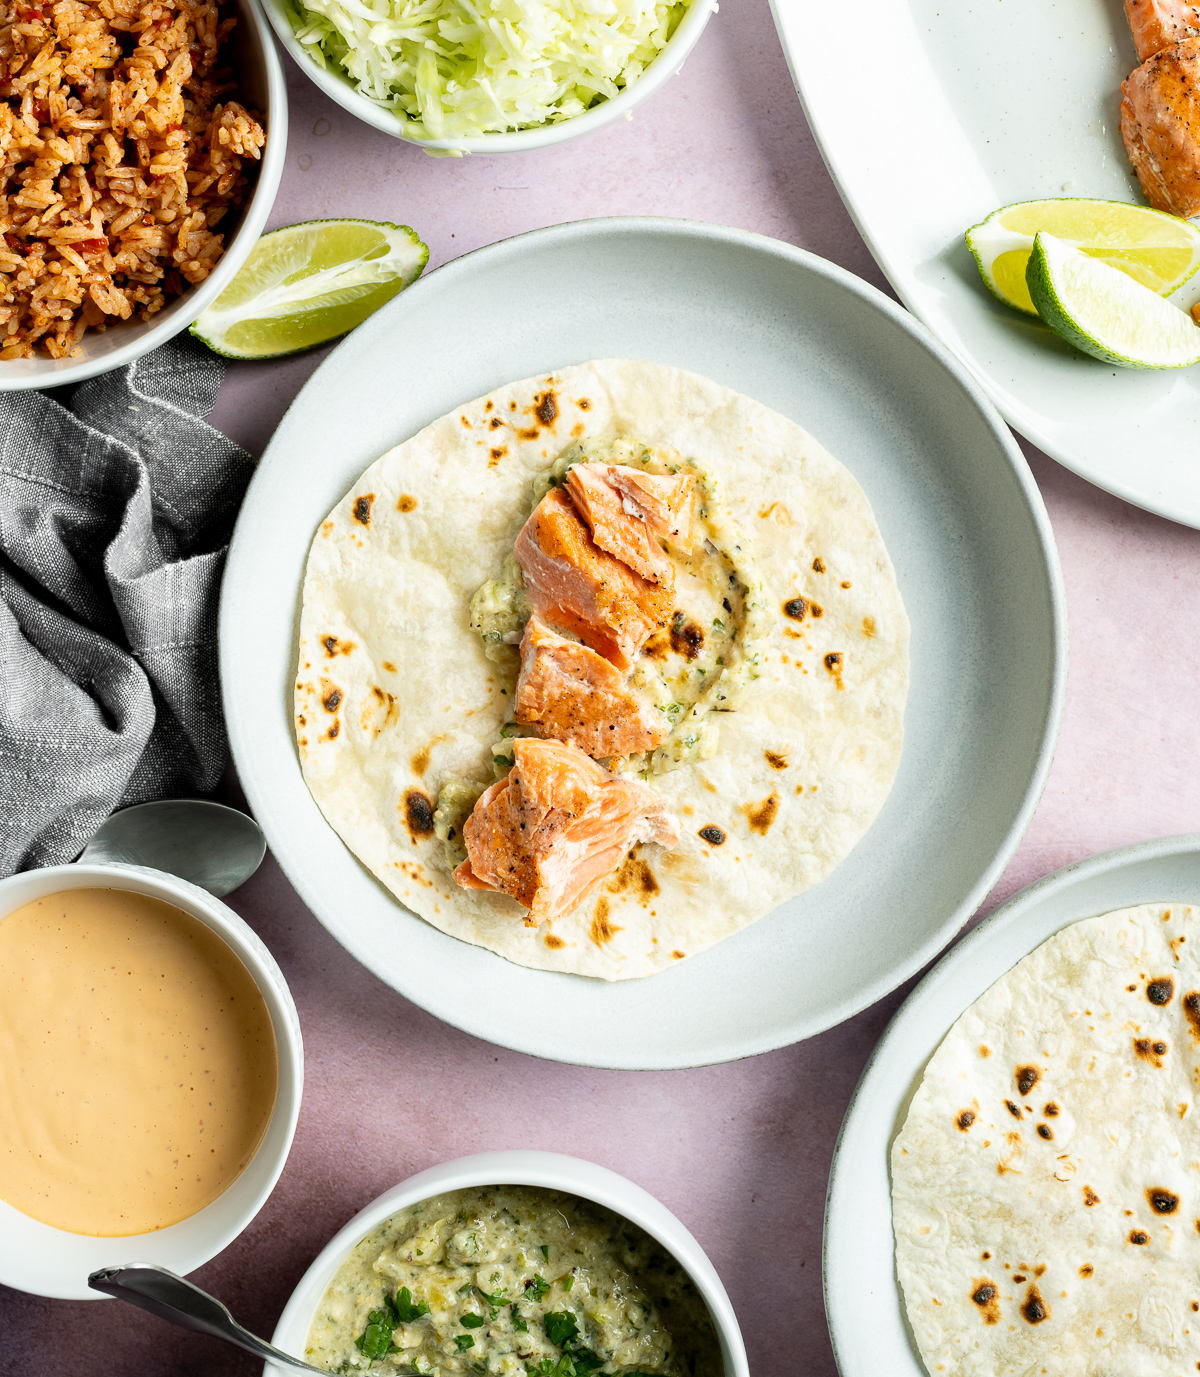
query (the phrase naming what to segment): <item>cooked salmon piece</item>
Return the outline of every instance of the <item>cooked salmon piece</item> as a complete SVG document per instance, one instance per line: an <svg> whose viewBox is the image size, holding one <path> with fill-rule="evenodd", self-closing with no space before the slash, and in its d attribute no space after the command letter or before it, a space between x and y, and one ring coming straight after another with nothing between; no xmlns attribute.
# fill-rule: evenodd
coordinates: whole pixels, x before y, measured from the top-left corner
<svg viewBox="0 0 1200 1377"><path fill-rule="evenodd" d="M1200 6L1177 0L1125 0L1125 10L1140 63L1184 38L1200 34Z"/></svg>
<svg viewBox="0 0 1200 1377"><path fill-rule="evenodd" d="M632 467L611 465L606 467L608 479L623 496L625 510L641 517L653 531L688 552L693 548L696 506L695 479L689 474L667 475L651 474Z"/></svg>
<svg viewBox="0 0 1200 1377"><path fill-rule="evenodd" d="M649 840L669 848L679 842L680 825L656 792L640 782L619 779L575 747L561 742L525 738L514 741L515 763L510 773L482 794L462 831L469 858L456 868L453 878L465 888L496 890L508 894L529 911L524 922L530 927L571 912L603 878L614 871L632 846Z"/></svg>
<svg viewBox="0 0 1200 1377"><path fill-rule="evenodd" d="M1120 109L1120 127L1125 146L1147 199L1154 208L1186 218L1200 213L1200 35L1181 40L1145 60L1122 85L1123 98Z"/></svg>
<svg viewBox="0 0 1200 1377"><path fill-rule="evenodd" d="M568 473L566 487L571 501L590 529L593 541L601 549L613 555L650 582L673 589L675 574L674 567L639 508L631 502L626 510L622 492L609 478L618 466L579 463L572 465Z"/></svg>
<svg viewBox="0 0 1200 1377"><path fill-rule="evenodd" d="M525 592L535 612L545 623L568 630L619 668L627 671L642 645L669 622L674 606L674 589L647 581L620 560L598 548L565 492L553 488L534 511L516 539L514 553L522 571Z"/></svg>
<svg viewBox="0 0 1200 1377"><path fill-rule="evenodd" d="M664 716L628 688L619 670L589 647L557 635L534 616L527 624L521 644L522 663L515 696L515 721L535 727L540 735L573 745L593 757L623 756L655 749L666 736L669 728Z"/></svg>

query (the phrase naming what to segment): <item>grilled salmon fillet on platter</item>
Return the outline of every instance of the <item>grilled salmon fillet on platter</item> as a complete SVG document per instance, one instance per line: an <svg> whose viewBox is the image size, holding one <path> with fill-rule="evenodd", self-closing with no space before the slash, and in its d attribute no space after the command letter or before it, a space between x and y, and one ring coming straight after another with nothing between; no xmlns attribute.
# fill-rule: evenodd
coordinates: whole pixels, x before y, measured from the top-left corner
<svg viewBox="0 0 1200 1377"><path fill-rule="evenodd" d="M1187 218L1200 214L1200 7L1177 0L1125 0L1125 9L1141 64L1122 85L1120 128L1126 150L1147 199L1154 208Z"/></svg>

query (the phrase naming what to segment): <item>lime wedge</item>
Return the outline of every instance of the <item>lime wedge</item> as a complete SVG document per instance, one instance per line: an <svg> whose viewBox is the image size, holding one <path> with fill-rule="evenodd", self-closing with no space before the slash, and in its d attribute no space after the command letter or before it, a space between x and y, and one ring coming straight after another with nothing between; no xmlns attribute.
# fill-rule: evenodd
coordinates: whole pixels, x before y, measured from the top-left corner
<svg viewBox="0 0 1200 1377"><path fill-rule="evenodd" d="M1036 233L1043 231L1097 259L1118 268L1157 294L1168 295L1189 279L1200 266L1200 228L1186 220L1142 206L1110 201L1075 198L1064 198L1013 203L992 213L987 219L967 231L965 237L986 285L1002 302L1032 314L1034 309L1024 276Z"/></svg>
<svg viewBox="0 0 1200 1377"><path fill-rule="evenodd" d="M1027 286L1040 316L1067 341L1082 351L1111 364L1140 369L1184 368L1200 361L1200 329L1190 316L1121 271L1084 253L1046 233L1038 233L1027 267Z"/></svg>
<svg viewBox="0 0 1200 1377"><path fill-rule="evenodd" d="M270 358L304 351L347 333L419 276L428 259L428 248L409 227L364 220L332 219L304 222L264 234L230 284L192 326L190 332L219 354L238 359Z"/></svg>

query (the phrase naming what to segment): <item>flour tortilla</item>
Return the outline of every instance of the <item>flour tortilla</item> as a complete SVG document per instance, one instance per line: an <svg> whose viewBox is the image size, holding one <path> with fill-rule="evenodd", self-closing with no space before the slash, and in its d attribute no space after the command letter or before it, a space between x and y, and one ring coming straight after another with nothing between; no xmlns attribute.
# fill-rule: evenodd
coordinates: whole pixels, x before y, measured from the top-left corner
<svg viewBox="0 0 1200 1377"><path fill-rule="evenodd" d="M892 1151L893 1199L898 1273L912 1330L930 1374L1134 1377L1196 1373L1200 1360L1200 1131L1196 1098L1200 1080L1200 1047L1185 996L1200 989L1200 912L1186 905L1160 904L1127 909L1071 925L1019 963L961 1017L933 1056ZM1147 989L1163 977L1171 982L1169 1002L1153 1003ZM1033 1286L1047 1314L1034 1323L1025 1315ZM1018 1068L1034 1068L1039 1078L1024 1096L1018 1084ZM997 1293L987 1305L971 1299L990 1283ZM963 1111L976 1117L963 1129ZM1005 1103L1022 1110L1018 1122Z"/></svg>
<svg viewBox="0 0 1200 1377"><path fill-rule="evenodd" d="M527 966L617 980L651 974L728 936L824 878L864 834L885 800L899 761L908 677L908 624L892 568L867 499L848 472L799 426L753 401L702 377L651 363L606 359L505 386L435 422L372 464L319 528L310 552L305 579L295 696L297 740L306 782L327 819L355 854L408 908L443 931ZM490 750L510 702L468 619L471 595L497 573L531 507L531 481L577 439L620 435L678 449L719 480L728 513L749 536L774 608L799 595L819 603L825 615L798 623L780 614L764 650L763 668L738 712L720 714L720 750L714 758L654 779L654 784L683 825L683 842L671 853L648 843L574 913L533 930L523 924L524 910L506 895L459 889L445 867L442 843L421 825L424 807L449 779L492 780ZM713 824L729 834L724 846L710 846L697 834ZM843 656L838 675L823 664L831 651Z"/></svg>

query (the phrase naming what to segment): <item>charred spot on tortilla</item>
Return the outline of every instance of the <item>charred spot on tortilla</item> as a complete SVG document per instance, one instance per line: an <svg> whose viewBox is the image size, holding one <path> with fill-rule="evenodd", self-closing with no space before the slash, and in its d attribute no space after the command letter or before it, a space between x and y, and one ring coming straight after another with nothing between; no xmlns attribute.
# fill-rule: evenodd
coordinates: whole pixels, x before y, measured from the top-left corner
<svg viewBox="0 0 1200 1377"><path fill-rule="evenodd" d="M326 734L328 739L332 740L338 737L340 730L340 722L335 719L328 729Z"/></svg>
<svg viewBox="0 0 1200 1377"><path fill-rule="evenodd" d="M968 1131L975 1121L977 1116L973 1110L969 1109L963 1109L955 1118L956 1127L963 1132Z"/></svg>
<svg viewBox="0 0 1200 1377"><path fill-rule="evenodd" d="M975 1279L972 1284L971 1299L980 1310L985 1323L991 1325L999 1323L1001 1316L1000 1311L998 1286L987 1277Z"/></svg>
<svg viewBox="0 0 1200 1377"><path fill-rule="evenodd" d="M1173 997L1175 988L1174 981L1169 975L1153 979L1147 984L1146 993L1147 997L1152 1004L1159 1006L1163 1006L1169 1003Z"/></svg>
<svg viewBox="0 0 1200 1377"><path fill-rule="evenodd" d="M326 713L336 713L343 699L343 693L342 689L326 680L322 679L321 684L321 701Z"/></svg>
<svg viewBox="0 0 1200 1377"><path fill-rule="evenodd" d="M803 621L808 612L809 604L804 597L798 595L783 602L782 609L786 617L796 621Z"/></svg>
<svg viewBox="0 0 1200 1377"><path fill-rule="evenodd" d="M490 449L490 454L489 467L494 467L507 453L507 446L503 446Z"/></svg>
<svg viewBox="0 0 1200 1377"><path fill-rule="evenodd" d="M876 635L876 626L875 619L869 616L865 616L862 621L862 629L864 636L871 638Z"/></svg>
<svg viewBox="0 0 1200 1377"><path fill-rule="evenodd" d="M1048 1102L1044 1107L1043 1112L1046 1117L1050 1118L1057 1117L1061 1112L1060 1107L1054 1102Z"/></svg>
<svg viewBox="0 0 1200 1377"><path fill-rule="evenodd" d="M433 800L421 790L409 787L404 796L404 810L406 824L414 842L419 837L423 838L433 835L435 829L434 810L435 806Z"/></svg>
<svg viewBox="0 0 1200 1377"><path fill-rule="evenodd" d="M589 930L591 939L595 945L602 946L611 941L623 928L612 924L609 920L610 907L607 899L601 897L596 904Z"/></svg>
<svg viewBox="0 0 1200 1377"><path fill-rule="evenodd" d="M764 750L764 756L768 764L775 770L783 770L788 768L789 762L788 756L783 753Z"/></svg>
<svg viewBox="0 0 1200 1377"><path fill-rule="evenodd" d="M1165 1041L1146 1038L1135 1038L1132 1043L1137 1057L1158 1069L1163 1067L1163 1059L1169 1048Z"/></svg>
<svg viewBox="0 0 1200 1377"><path fill-rule="evenodd" d="M723 829L714 824L708 824L698 830L698 835L707 843L712 846L722 846L727 839L727 834Z"/></svg>
<svg viewBox="0 0 1200 1377"><path fill-rule="evenodd" d="M1041 1072L1037 1067L1030 1065L1018 1066L1014 1073L1018 1090L1022 1097L1027 1096L1041 1078Z"/></svg>
<svg viewBox="0 0 1200 1377"><path fill-rule="evenodd" d="M636 848L629 852L619 869L614 872L606 885L607 890L613 894L623 893L631 889L639 890L643 895L652 895L660 892L660 887L648 862L641 858Z"/></svg>
<svg viewBox="0 0 1200 1377"><path fill-rule="evenodd" d="M396 673L397 669L394 663L386 660L381 662L383 669L391 673Z"/></svg>
<svg viewBox="0 0 1200 1377"><path fill-rule="evenodd" d="M1183 996L1182 1002L1185 1014L1190 1025L1190 1030L1194 1038L1200 1039L1200 991L1192 991Z"/></svg>
<svg viewBox="0 0 1200 1377"><path fill-rule="evenodd" d="M580 410L586 411L590 409L591 405L591 400L585 397L577 400L576 404Z"/></svg>
<svg viewBox="0 0 1200 1377"><path fill-rule="evenodd" d="M429 765L431 754L431 745L426 745L414 753L410 762L413 773L420 777L424 775Z"/></svg>
<svg viewBox="0 0 1200 1377"><path fill-rule="evenodd" d="M1129 1243L1138 1246L1143 1246L1149 1243L1149 1236L1144 1230L1136 1229L1129 1234L1128 1239Z"/></svg>
<svg viewBox="0 0 1200 1377"><path fill-rule="evenodd" d="M1053 1132L1049 1125L1044 1123L1039 1123L1036 1128L1037 1134L1046 1141L1052 1140L1054 1136Z"/></svg>
<svg viewBox="0 0 1200 1377"><path fill-rule="evenodd" d="M517 434L520 439L529 442L536 441L541 433L537 427L531 427L529 428L521 428L517 430Z"/></svg>
<svg viewBox="0 0 1200 1377"><path fill-rule="evenodd" d="M763 836L767 834L777 817L780 805L780 796L774 791L770 796L758 802L741 805L739 810L745 815L752 831Z"/></svg>
<svg viewBox="0 0 1200 1377"><path fill-rule="evenodd" d="M680 960L685 958L686 953L678 949L672 951L671 955L673 959Z"/></svg>
<svg viewBox="0 0 1200 1377"><path fill-rule="evenodd" d="M547 932L544 938L544 945L553 950L563 949L566 945L565 941L551 932Z"/></svg>
<svg viewBox="0 0 1200 1377"><path fill-rule="evenodd" d="M369 527L371 519L371 510L376 496L373 492L359 496L355 499L352 510L353 519L365 527Z"/></svg>
<svg viewBox="0 0 1200 1377"><path fill-rule="evenodd" d="M821 618L824 614L824 610L822 606L814 601L809 600L808 603L809 614L814 618Z"/></svg>
<svg viewBox="0 0 1200 1377"><path fill-rule="evenodd" d="M826 669L835 680L838 689L843 691L844 687L842 678L843 662L843 655L839 652L829 652L823 658L823 662Z"/></svg>
<svg viewBox="0 0 1200 1377"><path fill-rule="evenodd" d="M1011 1115L1019 1120L1023 1118L1023 1108L1011 1100L1006 1099L1005 1104Z"/></svg>
<svg viewBox="0 0 1200 1377"><path fill-rule="evenodd" d="M1082 1277L1087 1278L1093 1275L1094 1271L1094 1267L1090 1264L1085 1264L1079 1268L1079 1275Z"/></svg>
<svg viewBox="0 0 1200 1377"><path fill-rule="evenodd" d="M328 519L321 524L320 533L322 537L328 537L335 527L335 523L332 519Z"/></svg>
<svg viewBox="0 0 1200 1377"><path fill-rule="evenodd" d="M1028 1289L1026 1299L1020 1308L1023 1317L1029 1324L1037 1324L1050 1317L1050 1310L1039 1293L1037 1286L1031 1284Z"/></svg>
<svg viewBox="0 0 1200 1377"><path fill-rule="evenodd" d="M535 397L535 412L542 425L552 427L558 416L559 412L556 395L553 391L547 391Z"/></svg>
<svg viewBox="0 0 1200 1377"><path fill-rule="evenodd" d="M1145 1190L1146 1197L1153 1210L1158 1214L1167 1215L1174 1213L1179 1207L1179 1196L1164 1188L1151 1188Z"/></svg>
<svg viewBox="0 0 1200 1377"><path fill-rule="evenodd" d="M418 501L416 497L410 494L404 493L399 496L397 503L397 510L403 513L409 513L416 509L418 505Z"/></svg>
<svg viewBox="0 0 1200 1377"><path fill-rule="evenodd" d="M815 557L812 562L812 568L814 572L823 573L826 571L826 567L823 561L820 557Z"/></svg>
<svg viewBox="0 0 1200 1377"><path fill-rule="evenodd" d="M343 642L333 635L328 635L320 639L327 657L332 658L337 655L349 655L355 648L355 643L348 641Z"/></svg>
<svg viewBox="0 0 1200 1377"><path fill-rule="evenodd" d="M1101 1198L1093 1189L1090 1185L1085 1184L1082 1189L1083 1190L1084 1202L1086 1207L1091 1207L1097 1204L1101 1203Z"/></svg>
<svg viewBox="0 0 1200 1377"><path fill-rule="evenodd" d="M693 621L687 618L683 611L675 611L669 631L669 637L672 650L690 661L697 659L704 645L705 634L702 628Z"/></svg>

